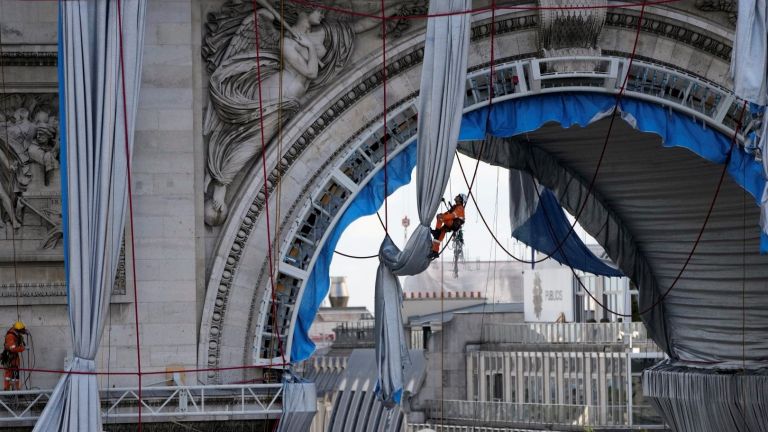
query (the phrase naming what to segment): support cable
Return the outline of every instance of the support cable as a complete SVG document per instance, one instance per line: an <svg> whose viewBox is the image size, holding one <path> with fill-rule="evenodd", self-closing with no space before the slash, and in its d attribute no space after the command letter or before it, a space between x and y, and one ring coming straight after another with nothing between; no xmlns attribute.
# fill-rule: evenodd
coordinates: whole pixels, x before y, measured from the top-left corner
<svg viewBox="0 0 768 432"><path fill-rule="evenodd" d="M120 75L123 115L123 136L125 149L128 196L128 202L131 250L131 260L132 280L134 295L134 301L135 335L137 355L137 370L136 375L138 379L138 392L137 396L139 400L138 415L138 431L142 432L142 373L139 316L138 306L139 302L136 273L135 239L132 191L131 158L132 157L129 144L129 138L127 110L127 103L125 83L126 79L125 70L123 34L122 25L122 0L117 0L117 17L119 41L119 55Z"/></svg>
<svg viewBox="0 0 768 432"><path fill-rule="evenodd" d="M254 28L254 36L255 40L257 84L259 107L259 115L261 147L261 160L264 186L263 190L265 195L265 211L266 221L268 262L271 293L272 313L275 320L277 320L277 300L275 288L274 263L271 234L270 222L268 182L266 164L266 142L264 134L263 104L260 60L259 19L257 12L257 0L253 0ZM283 364L286 363L285 353L281 334L276 322L272 329L277 338L278 348Z"/></svg>
<svg viewBox="0 0 768 432"><path fill-rule="evenodd" d="M11 226L10 230L11 236L15 295L16 299L16 320L20 322L20 295L18 277L18 268L16 246L16 227L14 223L22 224L16 218L12 195L13 191L11 187L12 181L11 176L13 175L11 167L12 163L11 147L7 124L5 130L5 161L8 165L6 168L8 172L9 180L9 187L7 192L0 191L7 196L10 208L3 208L2 198L0 198L0 216L3 210L10 213L8 214ZM4 114L8 112L8 95L6 86L5 67L3 48L2 32L0 32L0 79L2 88L3 110ZM0 161L0 168L2 168L2 161ZM0 218L0 224L4 223ZM3 188L2 182L0 188Z"/></svg>
<svg viewBox="0 0 768 432"><path fill-rule="evenodd" d="M387 237L389 236L388 229L388 160L389 132L387 128L387 65L386 63L387 59L386 54L387 20L385 6L385 0L380 0L381 7L382 33L382 77L383 99L383 142L384 164L383 168L384 172L384 223L385 233Z"/></svg>

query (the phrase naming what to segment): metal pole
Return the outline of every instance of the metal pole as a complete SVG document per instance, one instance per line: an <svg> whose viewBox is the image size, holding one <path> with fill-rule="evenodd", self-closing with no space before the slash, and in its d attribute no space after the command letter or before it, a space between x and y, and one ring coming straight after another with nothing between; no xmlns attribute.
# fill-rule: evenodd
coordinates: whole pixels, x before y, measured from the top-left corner
<svg viewBox="0 0 768 432"><path fill-rule="evenodd" d="M627 354L627 387L628 391L627 400L627 413L628 425L631 426L633 425L633 400L632 365L631 363L632 359L631 347L630 350Z"/></svg>

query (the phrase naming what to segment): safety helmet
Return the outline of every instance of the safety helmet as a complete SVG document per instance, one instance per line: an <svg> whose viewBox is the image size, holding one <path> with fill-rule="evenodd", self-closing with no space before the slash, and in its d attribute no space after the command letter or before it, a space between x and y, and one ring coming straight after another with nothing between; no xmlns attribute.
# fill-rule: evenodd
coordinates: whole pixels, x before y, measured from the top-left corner
<svg viewBox="0 0 768 432"><path fill-rule="evenodd" d="M21 331L26 329L26 328L23 322L19 321L17 321L13 324L13 328L18 331Z"/></svg>
<svg viewBox="0 0 768 432"><path fill-rule="evenodd" d="M465 204L467 202L467 198L465 194L461 193L456 196L456 199L460 199L463 204Z"/></svg>

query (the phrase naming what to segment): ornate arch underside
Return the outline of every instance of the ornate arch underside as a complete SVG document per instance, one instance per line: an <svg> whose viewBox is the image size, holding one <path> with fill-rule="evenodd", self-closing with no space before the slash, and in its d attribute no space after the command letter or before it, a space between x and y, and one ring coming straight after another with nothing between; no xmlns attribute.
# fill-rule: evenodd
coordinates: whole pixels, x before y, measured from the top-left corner
<svg viewBox="0 0 768 432"><path fill-rule="evenodd" d="M271 207L275 206L273 191L279 180L282 188L281 217L279 222L281 254L277 277L278 295L282 305L276 310L282 340L289 345L301 292L318 252L337 219L357 192L381 165L382 137L380 95L383 76L380 63L366 59L361 64L315 98L313 108L300 113L287 125L282 155L273 146L266 152L270 172L267 184ZM229 218L221 234L211 269L201 331L199 358L203 368L274 361L277 356L275 338L270 339L272 315L269 298L265 244L266 239L264 186L257 168L252 167L233 200ZM694 54L710 56L708 65L692 62L680 64L680 57L671 51L662 53L641 49L638 56L676 76L696 80L715 95L701 111L679 92L668 101L696 118L725 130L733 125L733 100L727 100L729 92L701 77L725 74L731 47L721 31L702 30L709 24L702 21L701 28L654 13L646 13L640 36L648 41L671 41ZM522 97L521 91L547 91L547 64L528 61L514 63L518 59L536 58L536 32L539 17L528 12L496 17L497 63L511 63L502 76L511 82L513 76L526 76L521 87L507 84L508 97ZM422 52L421 35L417 32L398 41L388 54L387 77L389 100L390 125L404 125L400 130L387 132L399 136L392 146L403 145L414 131L409 125L416 113L411 103L415 95ZM480 20L473 28L472 70L477 72L473 83L474 93L468 95L467 105L482 104L487 97L487 78L489 22ZM626 58L629 48L616 42L617 36L632 34L638 18L632 11L612 11L607 14L603 38L607 40L603 52ZM582 90L614 92L623 62L606 59L609 75L600 75L577 83ZM209 373L208 380L223 380L242 376L241 371L231 374ZM655 81L644 79L643 83L652 87ZM669 65L676 65L677 73Z"/></svg>

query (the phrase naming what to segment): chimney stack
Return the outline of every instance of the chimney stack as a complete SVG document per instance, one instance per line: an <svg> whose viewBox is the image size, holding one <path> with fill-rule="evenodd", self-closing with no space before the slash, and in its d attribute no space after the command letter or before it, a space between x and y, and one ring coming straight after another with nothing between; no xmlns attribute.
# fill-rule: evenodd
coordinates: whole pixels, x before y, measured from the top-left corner
<svg viewBox="0 0 768 432"><path fill-rule="evenodd" d="M330 279L331 285L330 287L329 298L332 308L344 308L348 306L349 293L345 275L340 277L331 277Z"/></svg>

